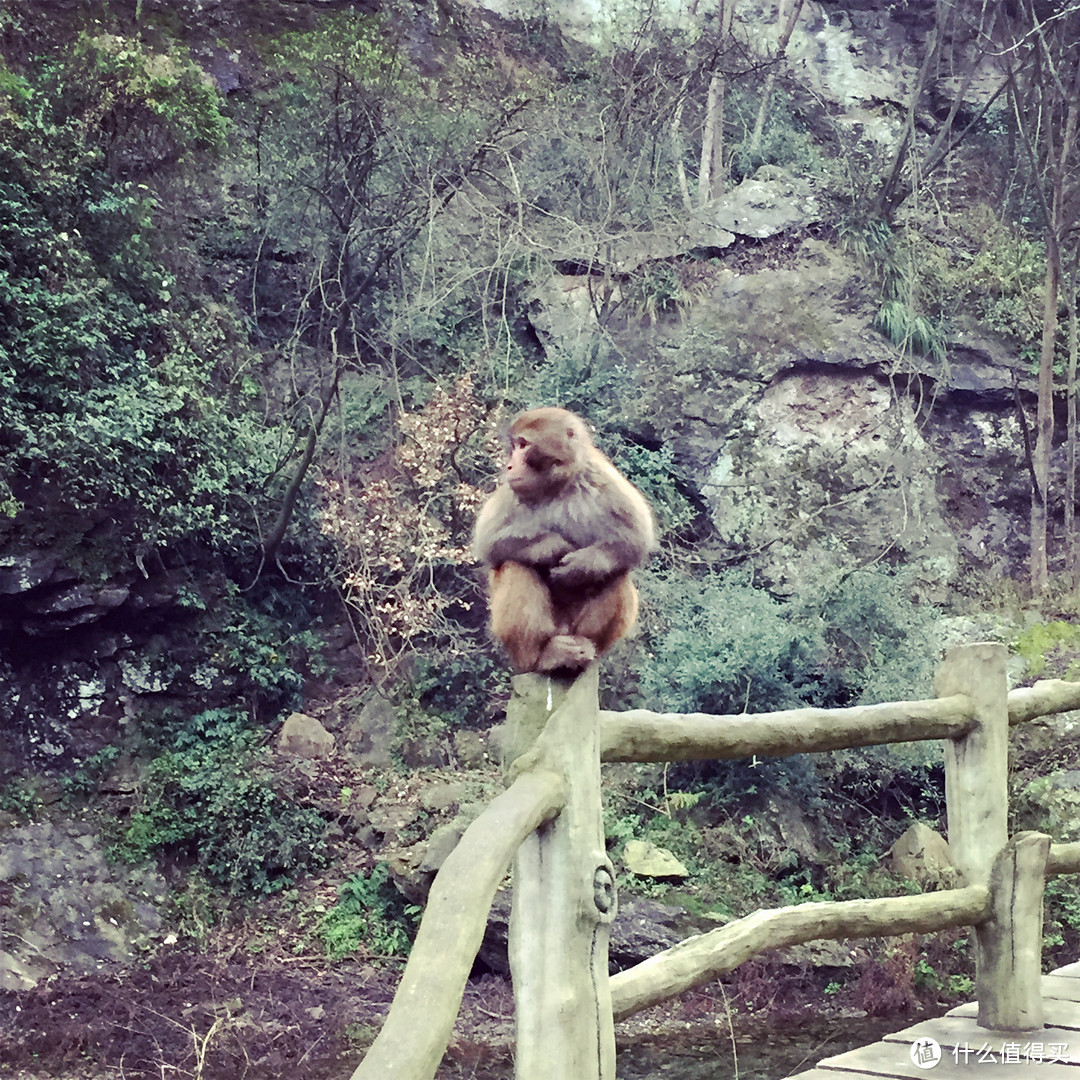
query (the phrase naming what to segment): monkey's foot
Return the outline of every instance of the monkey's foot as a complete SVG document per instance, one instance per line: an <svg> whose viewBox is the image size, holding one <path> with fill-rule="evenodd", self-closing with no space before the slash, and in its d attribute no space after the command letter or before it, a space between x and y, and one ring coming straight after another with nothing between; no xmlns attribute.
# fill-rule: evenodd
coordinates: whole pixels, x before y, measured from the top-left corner
<svg viewBox="0 0 1080 1080"><path fill-rule="evenodd" d="M597 657L596 649L591 639L573 635L556 635L550 639L539 657L536 670L550 673L561 669L582 670Z"/></svg>

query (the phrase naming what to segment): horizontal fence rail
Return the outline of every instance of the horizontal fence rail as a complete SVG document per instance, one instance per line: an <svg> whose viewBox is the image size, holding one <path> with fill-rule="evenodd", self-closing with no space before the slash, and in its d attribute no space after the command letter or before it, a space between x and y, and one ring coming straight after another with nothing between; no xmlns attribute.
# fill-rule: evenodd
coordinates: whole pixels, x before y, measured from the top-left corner
<svg viewBox="0 0 1080 1080"><path fill-rule="evenodd" d="M645 710L600 711L602 760L608 762L643 762L661 760L729 760L755 756L771 757L934 739L951 739L968 732L974 723L973 707L967 695L959 694L950 697L831 709L807 708L760 714L719 715L658 713ZM1046 680L1029 687L1010 690L1007 700L1010 726L1050 714L1080 709L1080 683Z"/></svg>

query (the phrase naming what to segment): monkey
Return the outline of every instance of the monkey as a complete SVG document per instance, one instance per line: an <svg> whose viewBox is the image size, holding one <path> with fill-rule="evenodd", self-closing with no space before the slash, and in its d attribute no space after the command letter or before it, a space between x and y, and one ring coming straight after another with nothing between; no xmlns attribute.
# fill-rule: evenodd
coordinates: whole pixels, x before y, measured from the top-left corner
<svg viewBox="0 0 1080 1080"><path fill-rule="evenodd" d="M657 547L652 510L642 495L594 444L582 419L565 409L549 407L522 412L511 422L509 455L502 480L479 512L474 531L473 554L487 568L490 630L504 646L518 672L576 673L607 651L634 626L638 611L638 592L629 575Z"/></svg>

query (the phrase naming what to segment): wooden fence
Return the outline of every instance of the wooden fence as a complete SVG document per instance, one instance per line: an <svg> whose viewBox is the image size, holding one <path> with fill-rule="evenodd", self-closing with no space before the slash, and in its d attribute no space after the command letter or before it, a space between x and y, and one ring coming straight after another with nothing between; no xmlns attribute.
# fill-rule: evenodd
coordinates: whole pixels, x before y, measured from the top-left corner
<svg viewBox="0 0 1080 1080"><path fill-rule="evenodd" d="M413 948L385 1023L351 1080L431 1080L445 1051L495 893L513 861L513 895L509 947L515 999L517 1080L615 1080L614 1021L726 973L763 950L818 939L859 938L971 926L976 930L976 988L979 1024L991 1029L1034 1030L1043 1025L1040 991L1043 887L1046 875L1080 871L1080 844L1055 844L1042 833L1007 834L1007 749L1009 724L1080 707L1080 683L1050 681L1007 692L1004 645L978 643L949 650L936 678L935 699L839 709L802 709L758 715L722 716L599 711L595 664L569 686L538 676L518 676L509 712L508 788L473 822L434 880ZM600 761L666 761L778 756L925 739L945 740L948 840L963 886L927 894L842 902L819 902L761 911L684 941L608 978L608 938L616 910L615 871L606 853L601 811Z"/></svg>

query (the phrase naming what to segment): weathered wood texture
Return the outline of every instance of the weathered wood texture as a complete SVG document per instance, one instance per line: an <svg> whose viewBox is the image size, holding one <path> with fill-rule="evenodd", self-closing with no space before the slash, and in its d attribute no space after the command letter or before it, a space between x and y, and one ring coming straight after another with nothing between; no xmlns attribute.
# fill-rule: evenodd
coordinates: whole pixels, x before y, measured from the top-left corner
<svg viewBox="0 0 1080 1080"><path fill-rule="evenodd" d="M994 861L1007 842L1007 779L1008 721L1005 664L1007 652L1003 645L986 643L949 649L934 682L939 696L962 695L972 703L975 722L969 729L945 742L948 837L952 859L968 884L986 884Z"/></svg>
<svg viewBox="0 0 1080 1080"><path fill-rule="evenodd" d="M1008 693L1008 707L1010 724L1021 723L1041 716L1080 709L1080 683L1060 680L1041 680L1031 687L1017 688Z"/></svg>
<svg viewBox="0 0 1080 1080"><path fill-rule="evenodd" d="M971 704L964 695L945 698L836 709L805 708L771 713L722 716L703 714L666 714L647 711L601 712L601 754L604 761L641 761L729 759L757 756L780 756L897 742L952 738L967 731L974 723Z"/></svg>
<svg viewBox="0 0 1080 1080"><path fill-rule="evenodd" d="M987 643L949 649L935 679L935 689L942 697L959 694L969 698L976 722L970 730L945 742L946 792L949 847L954 864L968 884L989 884L992 869L1007 843L1008 795L1007 791L1008 713L1005 665L1007 652L1003 645ZM1011 998L1005 981L1009 967L1008 949L1018 935L1026 940L1028 934L1008 921L1011 917L1031 915L1024 903L1014 908L1002 867L993 890L994 917L976 925L976 993L988 1019L1012 1015L1020 1027L1031 1019L1030 1010L1038 1008L1025 994L1023 1003Z"/></svg>
<svg viewBox="0 0 1080 1080"><path fill-rule="evenodd" d="M608 938L615 911L615 874L606 853L601 804L597 694L598 667L594 664L568 688L543 676L518 676L508 720L512 747L521 754L510 767L511 775L538 768L564 776L569 794L563 813L524 840L514 862L514 887L509 946L515 1001L516 1035L515 1076L518 1080L615 1080L615 1043L608 973Z"/></svg>
<svg viewBox="0 0 1080 1080"><path fill-rule="evenodd" d="M978 928L980 950L977 961L977 993L980 1006L978 1020L981 1027L1022 1031L1036 1030L1042 1026L1041 972L1043 908L1045 868L1050 847L1050 837L1026 831L1012 838L996 860L991 875L991 917Z"/></svg>
<svg viewBox="0 0 1080 1080"><path fill-rule="evenodd" d="M803 709L757 716L597 712L595 664L569 687L539 676L519 676L509 722L512 786L471 826L436 878L409 963L385 1025L352 1080L428 1080L443 1054L495 890L516 847L511 946L518 1020L517 1080L614 1080L613 1012L621 1017L727 972L762 949L807 941L930 931L973 924L978 940L978 1011L956 1010L983 1045L990 1025L1044 1032L1080 1029L1080 965L1038 979L1044 874L1080 872L1080 844L1050 844L1049 838L1026 833L1007 846L1006 727L1044 714L1080 708L1080 684L1049 681L1006 693L1003 646L983 643L951 650L938 676L937 699L845 709ZM933 738L946 739L950 847L966 887L919 896L800 906L756 913L708 934L692 938L608 980L607 933L615 912L614 872L606 856L601 822L599 761L679 760L774 756ZM804 1077L837 1080L837 1069L898 1077L924 1075L906 1055L902 1034L886 1042L888 1053L840 1055ZM1067 1064L1039 1061L1040 1080L1055 1080ZM937 1075L947 1077L966 1065L942 1060ZM998 1076L1018 1076L1008 1060L997 1066Z"/></svg>
<svg viewBox="0 0 1080 1080"><path fill-rule="evenodd" d="M1060 844L1051 844L1046 869L1048 875L1080 872L1080 841Z"/></svg>
<svg viewBox="0 0 1080 1080"><path fill-rule="evenodd" d="M726 973L762 950L820 939L833 940L942 930L949 927L970 925L986 918L990 910L990 894L985 886L971 886L963 889L884 899L812 903L756 912L718 929L685 940L612 977L610 995L617 1020Z"/></svg>
<svg viewBox="0 0 1080 1080"><path fill-rule="evenodd" d="M721 715L660 713L647 710L601 711L601 754L604 761L727 760L757 755L780 757L852 747L935 739L952 739L967 732L975 717L968 697L958 694L926 700L834 709L798 709L766 714ZM1080 683L1047 680L1007 693L1009 724L1016 724L1053 713L1080 709Z"/></svg>
<svg viewBox="0 0 1080 1080"><path fill-rule="evenodd" d="M443 1057L463 995L464 987L484 935L492 900L520 843L544 822L550 820L565 804L566 788L562 776L549 772L538 771L522 776L494 800L470 826L436 875L409 959L390 1010L379 1034L351 1080L430 1080Z"/></svg>
<svg viewBox="0 0 1080 1080"><path fill-rule="evenodd" d="M1071 965L1041 979L1044 1004L1044 1026L1032 1032L1020 1033L977 1026L976 1019L978 1007L974 1002L954 1009L941 1018L920 1022L879 1042L822 1060L815 1068L797 1074L797 1080L857 1080L861 1077L932 1078L936 1080L967 1080L984 1074L1005 1080L1076 1080L1080 1075L1080 982L1080 965ZM941 1049L940 1063L930 1069L918 1067L912 1059L913 1047L926 1039L933 1039Z"/></svg>

